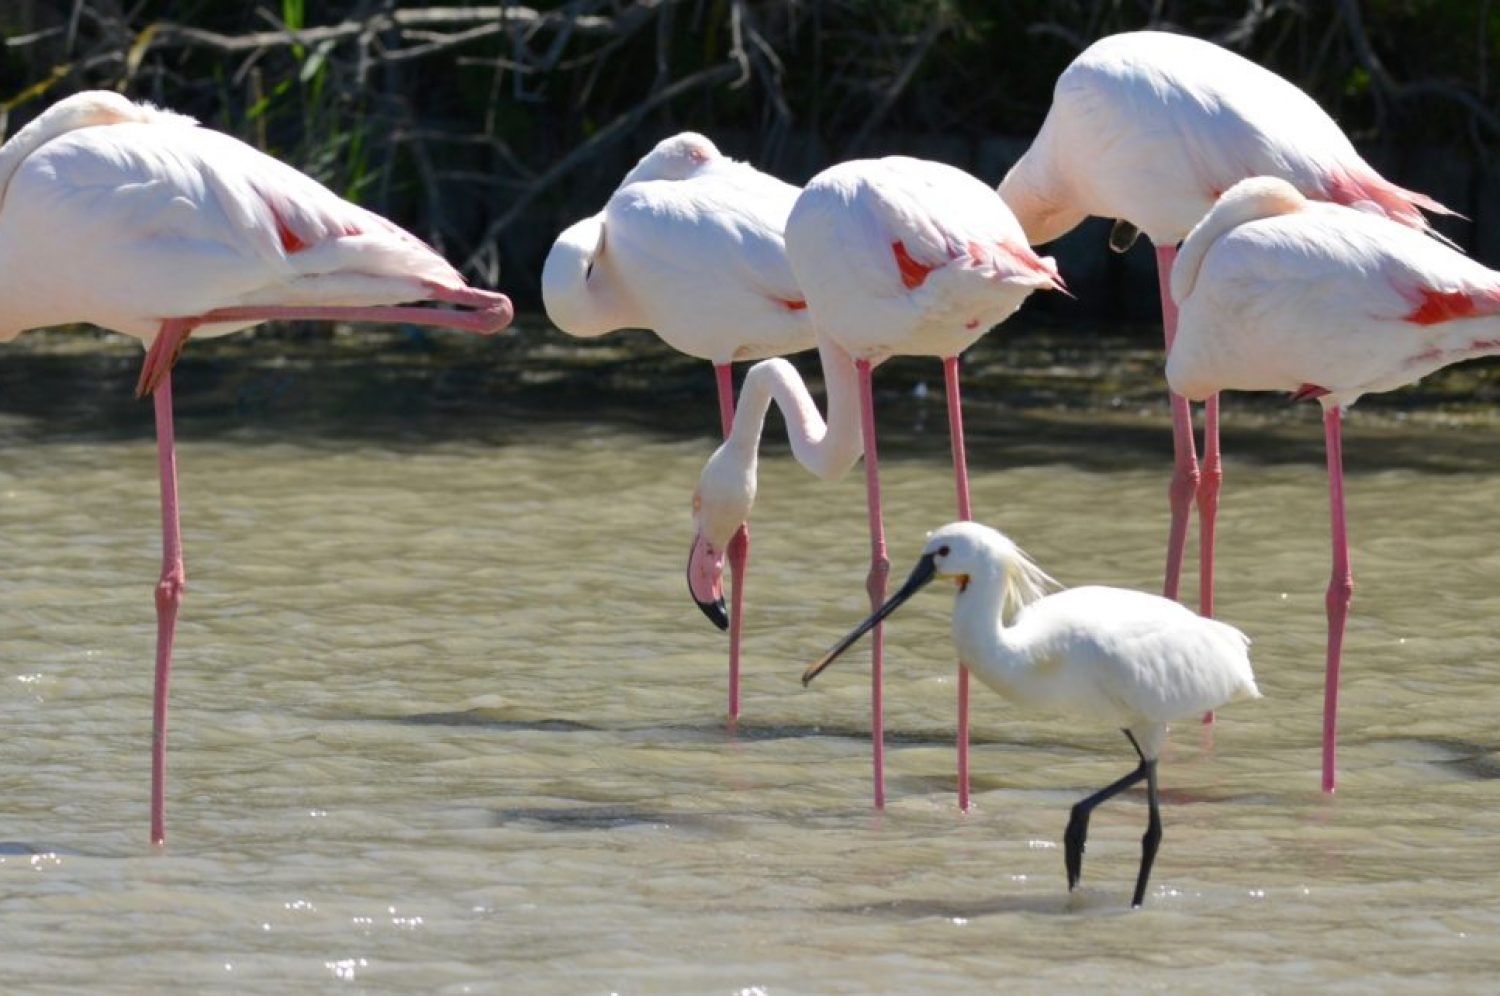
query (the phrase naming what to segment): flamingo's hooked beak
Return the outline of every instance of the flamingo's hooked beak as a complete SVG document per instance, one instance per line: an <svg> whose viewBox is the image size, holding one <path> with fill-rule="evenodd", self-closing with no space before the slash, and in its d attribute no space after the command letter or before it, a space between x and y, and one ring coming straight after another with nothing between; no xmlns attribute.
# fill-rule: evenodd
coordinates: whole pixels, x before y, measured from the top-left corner
<svg viewBox="0 0 1500 996"><path fill-rule="evenodd" d="M913 595L937 577L934 555L928 552L922 556L904 584L882 605L822 657L803 672L802 681L804 687L808 684L854 643L892 613Z"/></svg>
<svg viewBox="0 0 1500 996"><path fill-rule="evenodd" d="M729 628L729 618L723 594L723 574L724 552L715 550L701 531L694 539L687 567L688 588L694 600L707 618L722 631Z"/></svg>

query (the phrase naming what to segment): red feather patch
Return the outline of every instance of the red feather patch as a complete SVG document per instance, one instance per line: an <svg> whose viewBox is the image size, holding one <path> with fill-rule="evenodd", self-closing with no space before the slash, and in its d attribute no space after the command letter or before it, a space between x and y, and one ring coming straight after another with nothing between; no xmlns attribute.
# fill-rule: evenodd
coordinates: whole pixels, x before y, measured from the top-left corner
<svg viewBox="0 0 1500 996"><path fill-rule="evenodd" d="M918 262L911 257L902 242L898 240L892 243L892 250L898 266L904 286L909 289L914 289L921 286L929 274L935 267L925 265Z"/></svg>
<svg viewBox="0 0 1500 996"><path fill-rule="evenodd" d="M1421 300L1411 313L1404 317L1406 321L1426 326L1464 317L1470 317L1477 313L1473 296L1463 291L1436 291L1429 288L1424 288L1420 290Z"/></svg>
<svg viewBox="0 0 1500 996"><path fill-rule="evenodd" d="M309 244L296 234L288 225L279 212L272 206L268 205L275 221L278 237L284 251L289 255L308 249Z"/></svg>

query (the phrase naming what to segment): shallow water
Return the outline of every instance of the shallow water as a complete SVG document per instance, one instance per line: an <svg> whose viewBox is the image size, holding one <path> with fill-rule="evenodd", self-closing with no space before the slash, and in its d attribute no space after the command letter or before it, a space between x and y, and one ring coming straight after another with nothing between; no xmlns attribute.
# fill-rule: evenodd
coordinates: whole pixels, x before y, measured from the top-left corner
<svg viewBox="0 0 1500 996"><path fill-rule="evenodd" d="M763 460L750 575L744 722L725 731L723 638L698 615L683 586L690 492L715 428L709 374L636 340L578 350L535 335L518 345L410 341L194 344L178 374L180 471L189 577L173 689L166 851L146 844L153 586L160 558L150 407L128 400L138 351L103 340L25 341L0 359L0 798L0 989L6 992L881 992L1248 987L1454 991L1488 988L1500 963L1500 707L1493 515L1500 502L1500 426L1484 412L1402 418L1402 399L1355 410L1346 435L1357 594L1346 647L1340 792L1317 791L1328 511L1316 412L1227 403L1219 615L1249 632L1264 700L1229 706L1213 729L1175 728L1163 766L1165 838L1144 912L1127 911L1146 814L1139 792L1096 813L1081 890L1066 893L1059 839L1071 803L1130 769L1131 749L1118 733L1022 713L977 689L974 811L956 812L951 742L953 678L945 595L924 594L888 626L889 809L869 808L867 688L855 655L804 691L799 670L862 616L866 547L861 476L821 485L774 446ZM1024 339L970 364L974 507L1064 581L1159 586L1169 443L1148 360L1115 367L1104 410L1053 384L1085 379L1075 364L1035 365L1025 379L995 372L1018 355L1069 353ZM904 577L927 529L952 518L941 392L913 397L911 365L883 373L882 454L894 575Z"/></svg>

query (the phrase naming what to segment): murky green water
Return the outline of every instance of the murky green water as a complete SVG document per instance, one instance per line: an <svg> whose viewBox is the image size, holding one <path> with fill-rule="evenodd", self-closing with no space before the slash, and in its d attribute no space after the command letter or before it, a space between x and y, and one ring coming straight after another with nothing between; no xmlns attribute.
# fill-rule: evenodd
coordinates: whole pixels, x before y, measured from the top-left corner
<svg viewBox="0 0 1500 996"><path fill-rule="evenodd" d="M44 340L0 355L0 792L0 989L8 992L238 992L777 993L1207 989L1486 990L1500 967L1500 675L1494 512L1500 505L1500 426L1484 412L1400 419L1401 401L1357 411L1346 432L1357 595L1347 645L1341 792L1330 800L1316 790L1328 515L1316 411L1227 404L1220 615L1251 633L1264 701L1231 706L1214 729L1177 728L1163 763L1166 835L1145 911L1127 912L1145 816L1139 794L1098 811L1080 892L1066 894L1059 840L1070 804L1131 766L1122 736L1016 711L981 688L976 698L976 808L961 816L953 804L952 671L945 595L923 596L889 626L890 808L868 808L866 685L852 659L804 691L799 669L862 615L866 545L861 477L820 485L774 447L763 463L748 599L745 722L725 732L723 641L689 602L681 576L689 536L688 497L716 425L708 372L631 341L579 350L537 334L507 344L422 340L194 345L178 374L180 462L189 576L174 682L166 852L146 845L153 585L160 560L150 408L128 400L139 351L100 341ZM1143 351L1096 371L1089 345L1021 340L982 351L971 368L974 507L1064 581L1158 587L1166 525L1167 422ZM882 458L895 574L905 574L927 529L952 517L942 397L910 395L921 365L888 370Z"/></svg>

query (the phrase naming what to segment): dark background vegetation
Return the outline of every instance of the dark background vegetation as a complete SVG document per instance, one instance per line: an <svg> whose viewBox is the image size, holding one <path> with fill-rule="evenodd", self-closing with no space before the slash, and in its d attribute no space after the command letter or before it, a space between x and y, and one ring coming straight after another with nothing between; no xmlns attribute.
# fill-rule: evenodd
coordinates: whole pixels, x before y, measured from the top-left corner
<svg viewBox="0 0 1500 996"><path fill-rule="evenodd" d="M306 170L338 192L390 216L425 237L481 283L501 286L524 307L537 307L540 263L554 234L566 223L598 209L625 169L659 137L688 128L709 134L726 151L797 183L837 159L899 151L954 162L994 184L1037 129L1058 73L1091 40L1117 31L1153 27L1192 33L1231 47L1305 87L1347 130L1373 162L1396 181L1430 192L1469 217L1446 230L1479 258L1500 263L1500 118L1493 79L1500 59L1500 4L1485 0L719 0L573 0L535 5L293 0L230 4L219 0L0 0L0 110L11 132L56 99L77 90L102 86L190 113ZM1149 288L1150 259L1139 247L1129 260L1109 261L1098 224L1078 233L1063 253L1092 254L1075 265L1118 269L1088 301L1046 303L1063 317L1146 319L1156 310Z"/></svg>

